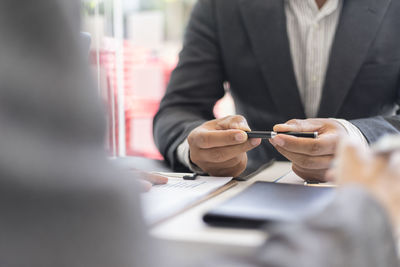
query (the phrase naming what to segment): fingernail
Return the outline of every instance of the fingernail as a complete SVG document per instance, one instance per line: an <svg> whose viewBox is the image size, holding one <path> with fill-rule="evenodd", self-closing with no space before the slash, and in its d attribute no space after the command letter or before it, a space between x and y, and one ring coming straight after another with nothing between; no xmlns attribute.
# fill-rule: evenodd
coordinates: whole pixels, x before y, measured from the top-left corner
<svg viewBox="0 0 400 267"><path fill-rule="evenodd" d="M278 124L274 126L273 129L274 131L278 131L283 128L286 128L291 127L287 124Z"/></svg>
<svg viewBox="0 0 400 267"><path fill-rule="evenodd" d="M257 146L261 143L261 139L259 138L252 138L250 141L251 145L253 146Z"/></svg>
<svg viewBox="0 0 400 267"><path fill-rule="evenodd" d="M235 135L235 140L238 141L245 141L246 139L246 138L245 134L241 133L239 133Z"/></svg>
<svg viewBox="0 0 400 267"><path fill-rule="evenodd" d="M275 138L268 139L268 140L274 147L276 145L273 139Z"/></svg>
<svg viewBox="0 0 400 267"><path fill-rule="evenodd" d="M275 137L271 139L271 142L276 145L278 146L282 146L280 147L284 146L285 142L284 144L284 140L282 140L282 139L278 137Z"/></svg>

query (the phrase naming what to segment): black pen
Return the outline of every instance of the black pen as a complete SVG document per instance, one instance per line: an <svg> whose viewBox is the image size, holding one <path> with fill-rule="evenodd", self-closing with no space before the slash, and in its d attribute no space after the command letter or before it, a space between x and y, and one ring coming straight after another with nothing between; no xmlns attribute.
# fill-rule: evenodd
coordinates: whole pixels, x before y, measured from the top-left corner
<svg viewBox="0 0 400 267"><path fill-rule="evenodd" d="M292 136L304 138L317 138L318 136L318 132L283 132L265 131L253 131L249 132L246 132L248 136L248 138L256 138L269 139L274 137L279 134L291 135Z"/></svg>
<svg viewBox="0 0 400 267"><path fill-rule="evenodd" d="M183 178L183 180L196 180L196 179L199 175L198 173L194 173L192 174L185 175L181 178Z"/></svg>

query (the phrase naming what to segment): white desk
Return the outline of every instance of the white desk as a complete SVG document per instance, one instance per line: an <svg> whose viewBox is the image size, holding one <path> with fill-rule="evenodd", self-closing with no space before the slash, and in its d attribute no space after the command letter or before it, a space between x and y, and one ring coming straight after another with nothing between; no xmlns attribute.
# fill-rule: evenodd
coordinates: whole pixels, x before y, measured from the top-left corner
<svg viewBox="0 0 400 267"><path fill-rule="evenodd" d="M235 186L217 196L202 203L156 226L151 230L151 234L157 239L167 243L169 247L174 246L178 249L184 247L186 251L190 251L190 247L199 254L207 253L203 250L211 251L215 253L223 251L235 251L238 253L246 253L265 242L266 238L266 233L259 230L240 229L211 227L204 223L202 219L203 214L216 205L232 197L246 188L256 181L267 181L272 182L285 175L291 170L291 164L286 162L276 162L270 167L260 173L248 181L240 182ZM297 183L303 182L292 178L287 181L283 178L278 182ZM204 253L199 253L201 249Z"/></svg>

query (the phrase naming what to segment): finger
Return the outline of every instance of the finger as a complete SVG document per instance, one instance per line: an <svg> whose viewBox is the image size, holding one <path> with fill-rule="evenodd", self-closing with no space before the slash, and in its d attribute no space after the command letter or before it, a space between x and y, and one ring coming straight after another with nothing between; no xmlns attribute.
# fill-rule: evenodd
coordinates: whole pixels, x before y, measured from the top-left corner
<svg viewBox="0 0 400 267"><path fill-rule="evenodd" d="M365 153L363 158L361 154L357 144L352 142L351 140L344 140L339 144L337 156L338 162L345 163L349 165L360 167L367 158Z"/></svg>
<svg viewBox="0 0 400 267"><path fill-rule="evenodd" d="M342 183L355 182L362 179L366 176L364 173L367 169L363 168L368 166L367 161L371 161L367 159L371 157L368 150L364 155L361 155L357 146L357 145L349 140L343 140L340 144L338 150L336 162L336 178L338 182Z"/></svg>
<svg viewBox="0 0 400 267"><path fill-rule="evenodd" d="M282 124L278 124L273 127L273 130L277 132L297 131L298 132L309 132L318 131L322 126L323 128L323 123L319 121L314 119L312 120L302 120L294 119Z"/></svg>
<svg viewBox="0 0 400 267"><path fill-rule="evenodd" d="M239 115L235 115L233 116L228 116L219 120L217 120L217 129L223 130L232 129L239 129L245 131L251 131L250 127L248 125L247 121L243 116Z"/></svg>
<svg viewBox="0 0 400 267"><path fill-rule="evenodd" d="M248 138L246 133L241 130L211 130L199 129L193 131L188 137L188 142L191 147L194 146L199 148L206 149L216 147L221 147L233 145L242 144L246 142Z"/></svg>
<svg viewBox="0 0 400 267"><path fill-rule="evenodd" d="M141 191L143 192L147 192L150 191L151 187L152 189L152 184L149 182L144 180L140 180L141 187Z"/></svg>
<svg viewBox="0 0 400 267"><path fill-rule="evenodd" d="M132 172L139 178L143 180L145 180L153 184L165 184L168 182L168 178L164 176L158 174L141 171L136 169L131 169L133 170Z"/></svg>
<svg viewBox="0 0 400 267"><path fill-rule="evenodd" d="M152 173L145 173L144 177L143 178L147 181L153 184L164 184L168 183L168 179L167 177Z"/></svg>
<svg viewBox="0 0 400 267"><path fill-rule="evenodd" d="M294 172L300 177L306 181L309 182L327 182L328 180L326 178L327 169L315 170L306 169L299 166L295 164L293 164L292 167L293 172Z"/></svg>
<svg viewBox="0 0 400 267"><path fill-rule="evenodd" d="M328 169L325 175L324 180L329 181L335 181L336 179L335 180L336 175L335 170L331 168L332 169Z"/></svg>
<svg viewBox="0 0 400 267"><path fill-rule="evenodd" d="M232 168L239 164L247 157L246 153L242 153L235 157L224 162L218 163L212 162L208 162L204 161L204 162L200 162L201 166L203 164L207 165L207 170L226 169Z"/></svg>
<svg viewBox="0 0 400 267"><path fill-rule="evenodd" d="M309 156L307 155L290 152L280 147L275 147L278 151L280 153L289 160L293 163L305 169L317 170L324 169L328 169L330 166L333 159L333 155L313 156Z"/></svg>
<svg viewBox="0 0 400 267"><path fill-rule="evenodd" d="M396 151L390 156L389 165L391 171L395 171L395 172L400 174L400 167L399 169L400 163L400 151ZM399 175L399 179L400 181L400 177Z"/></svg>
<svg viewBox="0 0 400 267"><path fill-rule="evenodd" d="M252 139L243 144L230 146L210 148L211 149L201 149L198 154L202 155L201 156L197 161L208 162L221 163L229 160L258 146L261 142L259 139Z"/></svg>
<svg viewBox="0 0 400 267"><path fill-rule="evenodd" d="M208 172L210 175L222 177L236 177L240 175L245 169L247 165L247 155L246 155L243 160L239 162L240 163L235 165L235 166L227 168L210 168L209 172Z"/></svg>
<svg viewBox="0 0 400 267"><path fill-rule="evenodd" d="M302 138L281 134L280 134L269 140L274 146L278 146L283 148L288 151L296 153L315 156L335 154L338 136L334 134L327 134L329 133L320 135L317 139L307 138Z"/></svg>

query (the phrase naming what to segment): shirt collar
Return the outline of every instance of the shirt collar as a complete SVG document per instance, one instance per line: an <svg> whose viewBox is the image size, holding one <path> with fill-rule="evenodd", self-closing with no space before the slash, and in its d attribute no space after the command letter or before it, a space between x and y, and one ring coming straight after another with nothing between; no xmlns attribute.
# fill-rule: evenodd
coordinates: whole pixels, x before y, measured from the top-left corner
<svg viewBox="0 0 400 267"><path fill-rule="evenodd" d="M318 11L317 16L318 18L322 18L327 16L331 14L336 11L339 7L339 0L328 0L320 10L318 10L318 8L315 2L315 0L310 0L315 3L314 4L315 7Z"/></svg>
<svg viewBox="0 0 400 267"><path fill-rule="evenodd" d="M315 1L316 0L286 0L286 4L294 6L300 7L300 9L307 13L308 16L311 16L319 20L333 13L340 8L340 2L344 0L327 0L327 1L321 9L319 9Z"/></svg>

